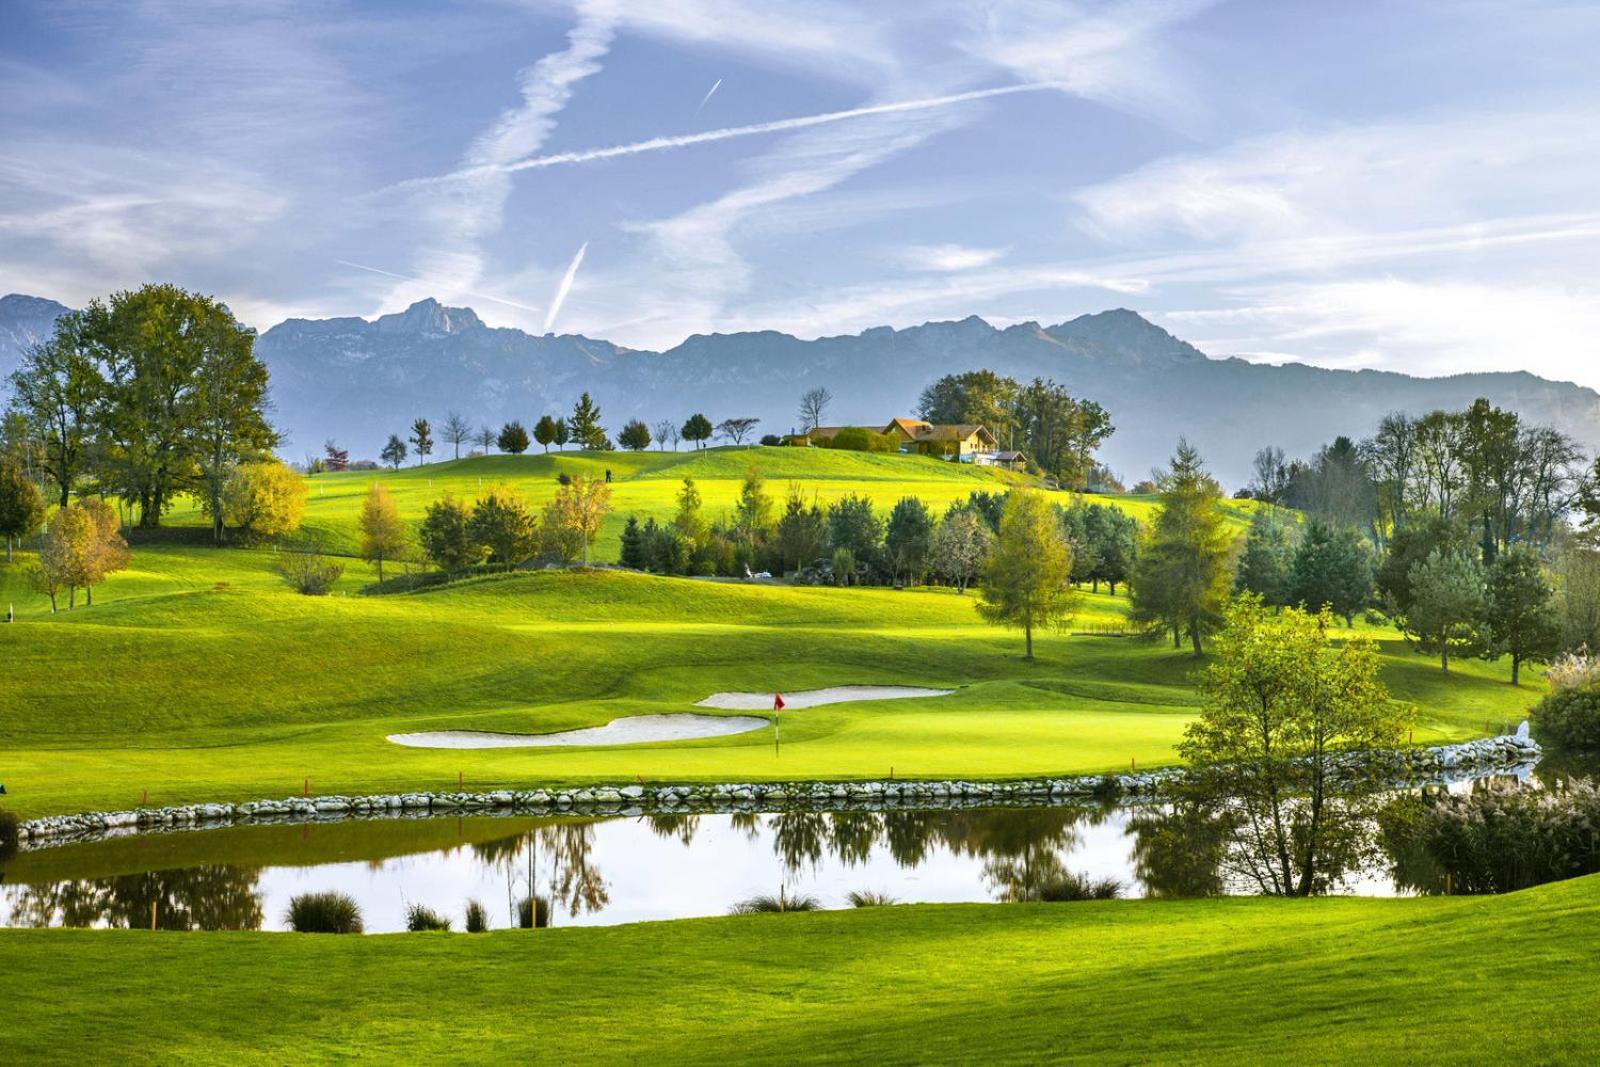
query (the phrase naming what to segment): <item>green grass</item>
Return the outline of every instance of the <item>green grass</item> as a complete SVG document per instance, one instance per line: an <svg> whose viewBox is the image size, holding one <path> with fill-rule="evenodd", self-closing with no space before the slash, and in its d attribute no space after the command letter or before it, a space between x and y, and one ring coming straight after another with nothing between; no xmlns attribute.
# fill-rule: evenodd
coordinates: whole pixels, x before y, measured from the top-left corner
<svg viewBox="0 0 1600 1067"><path fill-rule="evenodd" d="M451 788L461 773L470 789L600 781L798 779L864 777L991 777L1094 772L1167 764L1196 706L1192 657L1160 644L1056 634L1038 640L1036 663L1022 662L1019 636L981 624L970 597L943 590L837 589L750 585L605 572L552 572L496 576L426 593L383 597L298 597L271 573L271 552L149 547L135 553L136 568L103 586L95 608L52 616L32 609L0 633L0 778L8 787L7 803L24 816L137 806L148 789L151 805L298 794L307 776L317 794ZM770 731L726 738L614 748L441 751L395 747L387 734L441 728L539 732L595 725L626 715L692 710L693 702L719 690L789 691L844 683L897 683L955 688L955 696L823 707L786 713L778 752ZM1542 682L1510 687L1504 664L1464 663L1447 677L1384 631L1388 684L1419 707L1417 742L1477 736L1521 717ZM1115 622L1127 611L1126 598L1084 594L1078 623ZM21 566L0 567L0 603L18 589ZM350 592L368 577L356 563L340 586Z"/></svg>
<svg viewBox="0 0 1600 1067"><path fill-rule="evenodd" d="M282 1063L341 1060L728 1063L820 1062L1166 1062L1421 1063L1590 1062L1600 1034L1594 1008L1600 926L1600 878L1591 877L1496 898L1136 901L1031 905L928 905L484 934L339 937L287 934L0 930L6 977L6 1053L15 1063L53 1060L70 1048L75 1061Z"/></svg>

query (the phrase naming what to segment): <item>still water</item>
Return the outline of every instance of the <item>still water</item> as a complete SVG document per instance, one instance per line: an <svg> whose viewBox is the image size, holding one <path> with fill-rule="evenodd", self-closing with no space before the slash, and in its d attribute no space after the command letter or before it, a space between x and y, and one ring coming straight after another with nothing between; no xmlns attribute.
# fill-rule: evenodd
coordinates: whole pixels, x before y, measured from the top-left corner
<svg viewBox="0 0 1600 1067"><path fill-rule="evenodd" d="M590 925L725 914L737 903L758 894L815 897L824 908L847 907L850 891L874 891L904 902L1005 901L1064 874L1116 879L1127 897L1260 892L1241 873L1236 841L1223 840L1203 816L1167 805L1083 806L992 809L708 814L595 818L485 817L409 819L242 827L125 837L20 853L0 860L0 925L152 926L169 929L284 929L288 901L297 894L337 889L358 900L368 932L403 930L407 905L421 903L452 919L459 930L467 900L485 904L492 928L515 925L516 903L531 892L552 901L553 925ZM1403 873L1379 846L1332 873L1328 891L1375 896L1410 892Z"/></svg>

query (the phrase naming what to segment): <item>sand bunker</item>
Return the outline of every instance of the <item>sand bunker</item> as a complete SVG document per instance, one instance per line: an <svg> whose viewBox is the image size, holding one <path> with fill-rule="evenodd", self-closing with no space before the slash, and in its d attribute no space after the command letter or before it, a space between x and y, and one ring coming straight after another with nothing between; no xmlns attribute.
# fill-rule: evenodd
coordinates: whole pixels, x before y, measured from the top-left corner
<svg viewBox="0 0 1600 1067"><path fill-rule="evenodd" d="M456 749L614 745L685 740L732 735L762 729L769 725L768 719L745 716L716 716L685 713L681 714L643 715L616 719L602 726L547 734L513 734L477 731L448 730L389 735L388 741L408 747Z"/></svg>
<svg viewBox="0 0 1600 1067"><path fill-rule="evenodd" d="M943 696L949 695L954 691L906 686L877 686L849 685L807 691L787 692L782 694L786 708L795 709L845 702ZM732 710L767 710L773 707L774 693L723 692L714 694L698 702L696 706Z"/></svg>

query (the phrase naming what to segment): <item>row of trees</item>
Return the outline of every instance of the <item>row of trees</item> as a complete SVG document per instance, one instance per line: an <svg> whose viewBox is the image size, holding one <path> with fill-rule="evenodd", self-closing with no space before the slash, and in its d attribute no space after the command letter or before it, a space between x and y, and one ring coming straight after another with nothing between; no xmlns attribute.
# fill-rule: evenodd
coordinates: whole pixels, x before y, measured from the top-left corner
<svg viewBox="0 0 1600 1067"><path fill-rule="evenodd" d="M944 376L926 388L921 395L916 409L919 417L933 423L983 425L995 434L1002 447L1026 449L1035 465L1065 488L1083 490L1096 466L1092 454L1115 431L1109 414L1095 401L1072 397L1062 385L1039 377L1025 385L986 369Z"/></svg>
<svg viewBox="0 0 1600 1067"><path fill-rule="evenodd" d="M589 552L610 509L610 487L603 481L579 477L565 480L551 500L537 509L516 490L506 486L491 486L470 503L447 495L429 505L415 532L403 521L388 489L381 483L372 483L359 515L360 556L375 565L381 582L385 563L411 559L414 544L427 560L444 571L459 571L486 563L511 568L537 556L564 562L589 562Z"/></svg>
<svg viewBox="0 0 1600 1067"><path fill-rule="evenodd" d="M7 438L22 438L19 459L28 477L53 485L58 504L65 508L76 491L115 496L137 507L139 526L156 527L176 495L194 492L208 503L217 545L224 539L223 489L236 466L267 456L280 438L267 419L267 369L253 354L254 334L216 300L169 285L148 285L137 290L120 292L58 319L54 335L28 352L11 378L13 419L8 421Z"/></svg>

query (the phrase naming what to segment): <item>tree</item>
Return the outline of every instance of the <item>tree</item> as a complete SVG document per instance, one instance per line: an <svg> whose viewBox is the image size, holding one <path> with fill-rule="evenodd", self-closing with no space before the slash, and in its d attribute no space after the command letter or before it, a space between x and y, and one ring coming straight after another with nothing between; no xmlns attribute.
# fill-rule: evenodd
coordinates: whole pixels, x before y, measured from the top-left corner
<svg viewBox="0 0 1600 1067"><path fill-rule="evenodd" d="M360 552L362 558L376 566L378 582L383 582L383 564L388 560L403 558L408 538L398 508L386 486L375 481L370 487L363 503L358 522L361 535Z"/></svg>
<svg viewBox="0 0 1600 1067"><path fill-rule="evenodd" d="M408 439L412 445L418 460L418 465L424 465L433 448L433 439L431 435L431 427L428 420L424 418L417 418L413 423L411 429L411 435Z"/></svg>
<svg viewBox="0 0 1600 1067"><path fill-rule="evenodd" d="M1220 487L1206 472L1199 453L1181 438L1171 464L1158 478L1159 500L1146 543L1141 547L1133 581L1133 620L1140 623L1160 626L1172 632L1175 648L1187 632L1196 658L1203 655L1203 635L1220 624L1222 611L1227 601L1231 577L1230 562L1232 539L1222 522Z"/></svg>
<svg viewBox="0 0 1600 1067"><path fill-rule="evenodd" d="M991 550L994 536L986 522L973 509L966 507L952 507L933 534L930 559L933 570L956 586L958 592L964 594L968 585L979 574Z"/></svg>
<svg viewBox="0 0 1600 1067"><path fill-rule="evenodd" d="M1570 539L1558 551L1555 563L1558 593L1558 604L1562 625L1561 650L1570 653L1585 648L1600 649L1600 551Z"/></svg>
<svg viewBox="0 0 1600 1067"><path fill-rule="evenodd" d="M620 537L620 552L618 562L621 567L639 570L646 569L645 531L641 527L636 516L629 514Z"/></svg>
<svg viewBox="0 0 1600 1067"><path fill-rule="evenodd" d="M850 551L855 564L873 568L879 558L883 537L883 521L875 513L870 497L852 494L829 505L826 513L828 528L828 546L835 551L842 548Z"/></svg>
<svg viewBox="0 0 1600 1067"><path fill-rule="evenodd" d="M634 419L626 423L623 429L619 434L618 441L624 448L634 451L641 451L648 448L651 441L651 430L642 420Z"/></svg>
<svg viewBox="0 0 1600 1067"><path fill-rule="evenodd" d="M800 433L809 433L821 425L833 398L831 392L824 387L815 387L803 393L800 402L799 413Z"/></svg>
<svg viewBox="0 0 1600 1067"><path fill-rule="evenodd" d="M519 421L514 420L502 426L497 439L497 445L500 451L508 454L517 455L523 454L529 446L529 436L526 430Z"/></svg>
<svg viewBox="0 0 1600 1067"><path fill-rule="evenodd" d="M535 426L533 434L534 439L542 446L544 451L548 453L550 444L557 440L558 432L558 421L550 415L546 414L540 417Z"/></svg>
<svg viewBox="0 0 1600 1067"><path fill-rule="evenodd" d="M683 485L677 496L677 510L672 524L691 546L698 547L703 541L707 532L705 522L702 516L702 498L692 478L684 477Z"/></svg>
<svg viewBox="0 0 1600 1067"><path fill-rule="evenodd" d="M906 585L916 585L926 573L931 552L934 527L932 518L922 501L915 497L904 497L899 500L891 511L886 525L885 542L885 554L896 582L903 578Z"/></svg>
<svg viewBox="0 0 1600 1067"><path fill-rule="evenodd" d="M14 393L13 402L43 443L43 466L58 489L57 504L64 508L69 503L71 490L86 469L93 432L92 420L102 383L83 341L84 314L76 312L58 318L54 337L30 350L10 378Z"/></svg>
<svg viewBox="0 0 1600 1067"><path fill-rule="evenodd" d="M1093 461L1093 452L1115 432L1109 414L1095 401L1076 399L1054 381L1035 379L1017 393L1013 423L1026 442L1034 462L1066 488L1082 489Z"/></svg>
<svg viewBox="0 0 1600 1067"><path fill-rule="evenodd" d="M0 455L0 536L5 537L5 560L12 563L14 543L32 536L45 520L45 503L35 483L27 477L20 462L10 455Z"/></svg>
<svg viewBox="0 0 1600 1067"><path fill-rule="evenodd" d="M653 436L660 450L664 451L666 445L670 442L676 452L679 438L679 429L674 421L670 419L657 420L653 427Z"/></svg>
<svg viewBox="0 0 1600 1067"><path fill-rule="evenodd" d="M1412 713L1393 701L1378 679L1378 654L1370 642L1352 640L1336 645L1328 638L1332 617L1291 608L1271 616L1256 596L1245 594L1229 605L1201 686L1203 702L1198 720L1188 726L1179 750L1193 768L1191 788L1229 797L1245 824L1247 851L1239 864L1267 893L1306 896L1325 886L1349 855L1358 850L1367 822L1361 803L1381 791L1380 763L1339 759L1341 752L1378 752L1398 746Z"/></svg>
<svg viewBox="0 0 1600 1067"><path fill-rule="evenodd" d="M1291 572L1294 550L1287 523L1271 509L1258 509L1252 516L1234 579L1233 589L1237 593L1254 593L1266 605L1276 609L1293 603L1291 592Z"/></svg>
<svg viewBox="0 0 1600 1067"><path fill-rule="evenodd" d="M487 455L490 449L496 446L497 433L486 425L478 429L473 442Z"/></svg>
<svg viewBox="0 0 1600 1067"><path fill-rule="evenodd" d="M817 558L826 542L826 523L822 510L814 501L808 507L799 484L790 483L785 502L784 512L777 522L774 540L785 571L798 570Z"/></svg>
<svg viewBox="0 0 1600 1067"><path fill-rule="evenodd" d="M1025 659L1033 660L1033 631L1039 627L1061 627L1071 615L1077 594L1070 585L1071 554L1050 503L1038 492L1021 490L1011 492L1001 519L999 535L984 567L978 612L988 623L1022 629L1025 637Z"/></svg>
<svg viewBox="0 0 1600 1067"><path fill-rule="evenodd" d="M473 431L468 421L457 412L452 411L447 414L447 418L442 431L443 439L454 446L454 459L460 460L460 446L471 439Z"/></svg>
<svg viewBox="0 0 1600 1067"><path fill-rule="evenodd" d="M1137 520L1114 507L1102 506L1104 520L1099 541L1096 546L1096 566L1091 572L1091 580L1108 582L1110 595L1115 596L1117 585L1129 581L1138 560L1140 529Z"/></svg>
<svg viewBox="0 0 1600 1067"><path fill-rule="evenodd" d="M1401 630L1424 651L1438 653L1442 670L1448 672L1450 654L1471 655L1479 653L1485 645L1486 587L1482 568L1469 552L1459 549L1434 549L1427 558L1414 567L1409 578L1411 603L1401 623Z"/></svg>
<svg viewBox="0 0 1600 1067"><path fill-rule="evenodd" d="M694 443L697 449L703 447L703 443L713 435L713 426L703 414L697 413L688 417L681 430L682 439Z"/></svg>
<svg viewBox="0 0 1600 1067"><path fill-rule="evenodd" d="M723 420L716 426L716 433L736 445L742 444L746 438L754 429L760 420L752 417L736 417Z"/></svg>
<svg viewBox="0 0 1600 1067"><path fill-rule="evenodd" d="M611 488L603 481L579 476L560 488L546 509L545 523L547 527L554 525L566 538L559 543L566 546L576 546L580 549L582 565L588 567L589 549L597 537L610 508Z"/></svg>
<svg viewBox="0 0 1600 1067"><path fill-rule="evenodd" d="M565 420L557 419L555 421L554 435L552 439L559 451L571 440L569 429Z"/></svg>
<svg viewBox="0 0 1600 1067"><path fill-rule="evenodd" d="M1273 445L1257 450L1253 462L1254 475L1249 487L1255 499L1271 504L1277 504L1281 501L1289 476L1289 471L1283 450Z"/></svg>
<svg viewBox="0 0 1600 1067"><path fill-rule="evenodd" d="M986 426L1006 448L1012 446L1017 422L1015 413L1020 387L1014 379L1000 376L990 370L978 370L959 374L945 376L923 390L917 406L917 414L924 420L938 424L974 424Z"/></svg>
<svg viewBox="0 0 1600 1067"><path fill-rule="evenodd" d="M482 547L475 542L470 531L471 512L468 506L447 494L427 507L417 535L425 556L442 570L451 571L462 570L481 562L484 553Z"/></svg>
<svg viewBox="0 0 1600 1067"><path fill-rule="evenodd" d="M600 423L601 413L598 407L592 400L588 392L584 392L574 407L572 415L568 418L568 427L571 439L584 449L598 450L604 448L606 443L606 435L604 427Z"/></svg>
<svg viewBox="0 0 1600 1067"><path fill-rule="evenodd" d="M746 470L735 512L735 529L744 538L753 542L762 540L772 525L772 514L774 506L772 499L765 491L765 483L758 468L752 463Z"/></svg>
<svg viewBox="0 0 1600 1067"><path fill-rule="evenodd" d="M75 605L75 594L80 587L90 592L88 602L92 604L92 589L111 573L125 568L129 560L128 548L120 533L120 520L112 508L99 498L90 498L58 510L48 523L41 541L35 577L35 585L51 599L52 612L56 610L59 590L68 590L70 611Z"/></svg>
<svg viewBox="0 0 1600 1067"><path fill-rule="evenodd" d="M1323 520L1314 519L1309 522L1293 557L1290 578L1290 601L1315 612L1325 606L1352 626L1354 613L1366 606L1372 595L1373 585L1371 556L1359 533L1349 528L1338 529Z"/></svg>
<svg viewBox="0 0 1600 1067"><path fill-rule="evenodd" d="M1525 547L1517 547L1500 555L1490 569L1487 587L1490 640L1486 651L1489 656L1509 656L1511 660L1511 685L1518 685L1520 666L1525 661L1549 662L1559 649L1562 633L1561 618L1554 601L1554 592L1535 553Z"/></svg>
<svg viewBox="0 0 1600 1067"><path fill-rule="evenodd" d="M478 497L469 522L469 532L474 541L488 550L490 561L504 565L508 570L533 555L539 545L537 519L521 495L509 487L497 485Z"/></svg>
<svg viewBox="0 0 1600 1067"><path fill-rule="evenodd" d="M222 523L253 538L272 539L292 533L301 525L308 493L304 479L280 461L270 459L240 465L231 471L222 489L220 502Z"/></svg>
<svg viewBox="0 0 1600 1067"><path fill-rule="evenodd" d="M406 444L398 435L391 434L380 453L380 458L391 466L391 468L397 470L407 457L408 451Z"/></svg>
<svg viewBox="0 0 1600 1067"><path fill-rule="evenodd" d="M324 469L330 472L343 472L349 470L349 452L339 447L334 439L330 438L324 442Z"/></svg>
<svg viewBox="0 0 1600 1067"><path fill-rule="evenodd" d="M205 334L197 373L192 415L192 435L203 488L211 506L213 545L221 546L224 534L224 510L221 500L225 484L230 483L238 470L268 457L281 438L266 420L268 369L253 353L254 332L242 326L220 306L209 309L199 327Z"/></svg>

